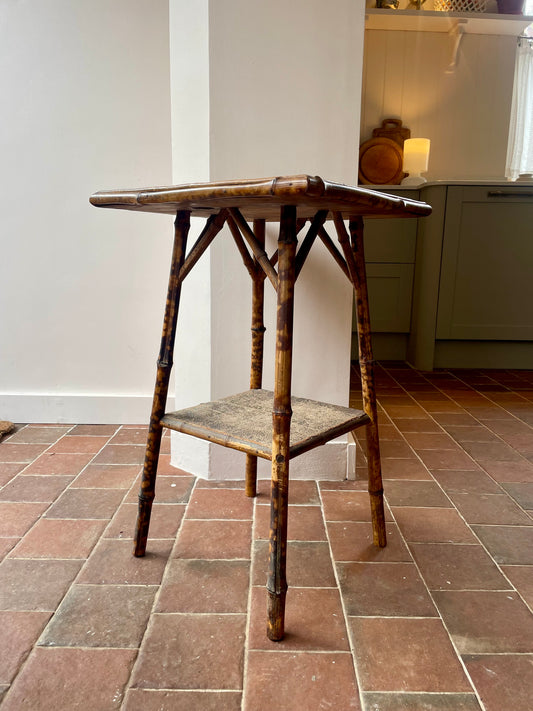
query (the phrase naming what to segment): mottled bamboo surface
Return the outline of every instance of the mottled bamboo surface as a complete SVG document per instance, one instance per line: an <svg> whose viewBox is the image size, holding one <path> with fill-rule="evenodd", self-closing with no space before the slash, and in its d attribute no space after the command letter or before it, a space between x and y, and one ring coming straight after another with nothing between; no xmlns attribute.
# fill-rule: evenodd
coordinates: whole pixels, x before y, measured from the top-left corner
<svg viewBox="0 0 533 711"><path fill-rule="evenodd" d="M246 220L261 219L279 222L279 206L284 205L298 206L298 218L312 218L318 210L329 210L339 212L346 218L358 216L373 217L387 216L402 217L424 216L430 214L431 208L426 203L324 180L318 176L298 175L282 177L275 177L247 180L233 180L141 189L100 191L90 197L91 204L100 207L162 213L175 215L178 210L190 210L193 216L207 216L218 213L222 209L230 207L240 209Z"/></svg>

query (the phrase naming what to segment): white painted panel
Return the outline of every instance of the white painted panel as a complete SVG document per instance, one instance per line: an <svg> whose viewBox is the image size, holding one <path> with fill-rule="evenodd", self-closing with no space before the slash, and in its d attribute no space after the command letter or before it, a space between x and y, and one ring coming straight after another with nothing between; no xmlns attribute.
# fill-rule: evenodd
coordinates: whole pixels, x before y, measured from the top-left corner
<svg viewBox="0 0 533 711"><path fill-rule="evenodd" d="M172 168L173 184L209 181L210 138L209 133L209 33L208 0L177 0L170 2L169 18L172 138ZM174 356L176 410L212 400L211 315L211 251L207 250L183 283ZM209 474L212 444L177 432L171 432L171 464L184 470L206 478ZM205 224L204 219L192 218L188 245L193 245Z"/></svg>
<svg viewBox="0 0 533 711"><path fill-rule="evenodd" d="M388 33L382 32L376 32L370 33L366 31L365 36L364 54L363 95L361 109L361 142L372 138L372 129L381 124L382 119L390 117L384 115L384 89L387 64L386 46Z"/></svg>
<svg viewBox="0 0 533 711"><path fill-rule="evenodd" d="M406 78L405 65L405 33L389 32L386 35L385 71L384 80L382 113L385 117L400 118L403 113L403 105L404 83Z"/></svg>
<svg viewBox="0 0 533 711"><path fill-rule="evenodd" d="M365 64L361 136L369 137L373 129L390 116L400 118L415 136L429 137L432 142L427 179L503 179L513 77L516 40L511 36L467 34L462 38L455 68L450 70L455 36L444 33L367 30L365 34Z"/></svg>
<svg viewBox="0 0 533 711"><path fill-rule="evenodd" d="M290 461L290 480L296 479L337 480L346 478L355 479L355 446L349 447L345 441L334 440L301 455ZM212 478L225 480L243 479L245 466L245 455L234 450L218 446L214 446L211 453L212 459ZM271 465L268 460L258 459L258 479L271 479Z"/></svg>
<svg viewBox="0 0 533 711"><path fill-rule="evenodd" d="M362 4L351 0L332 0L326 4L323 0L217 0L210 3L210 41L211 123L212 139L211 166L213 179L249 176L261 176L300 173L318 174L333 180L352 182L356 175L357 136L359 119L364 14Z"/></svg>
<svg viewBox="0 0 533 711"><path fill-rule="evenodd" d="M356 182L364 20L363 4L342 0L325 3L321 0L274 0L268 3L257 0L214 0L209 3L209 138L200 138L199 151L205 150L202 140L208 141L209 173L205 179L247 178L296 173L318 174L330 180L352 183ZM349 393L351 294L349 283L319 243L304 268L296 288L293 394L347 405ZM213 399L249 387L251 289L250 280L227 229L211 246L209 283L210 361L210 368L203 368L203 340L193 327L187 330L191 352L197 349L198 362L193 364L191 391L209 391ZM265 387L272 387L275 316L273 292L269 282L265 283L266 299ZM171 41L173 74L180 81L180 66L203 54L204 42L180 44L178 27ZM211 448L210 476L226 475L220 472L236 469L242 477L242 457L237 453ZM205 125L206 103L188 103L188 120ZM191 13L186 0L173 0L172 27ZM344 456L341 468L333 457L328 475L343 479L346 472L346 443L341 444ZM277 227L268 227L269 253L274 249ZM173 115L178 106L179 93L173 87ZM200 383L203 371L208 382L204 388ZM178 400L180 375L176 372ZM173 130L180 130L173 117Z"/></svg>

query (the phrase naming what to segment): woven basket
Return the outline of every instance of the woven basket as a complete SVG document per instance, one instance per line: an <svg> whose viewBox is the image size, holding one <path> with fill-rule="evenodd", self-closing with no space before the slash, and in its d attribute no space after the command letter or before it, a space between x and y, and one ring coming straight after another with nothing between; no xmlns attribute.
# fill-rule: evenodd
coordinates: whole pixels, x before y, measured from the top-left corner
<svg viewBox="0 0 533 711"><path fill-rule="evenodd" d="M438 11L469 12L486 12L486 0L434 0L434 10Z"/></svg>

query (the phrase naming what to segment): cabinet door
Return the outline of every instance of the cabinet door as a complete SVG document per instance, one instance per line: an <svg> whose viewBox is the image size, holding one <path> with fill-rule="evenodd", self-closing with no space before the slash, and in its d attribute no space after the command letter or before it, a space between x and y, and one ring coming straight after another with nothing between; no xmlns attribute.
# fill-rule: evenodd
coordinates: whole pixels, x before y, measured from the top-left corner
<svg viewBox="0 0 533 711"><path fill-rule="evenodd" d="M488 186L484 187L449 187L447 199L437 323L437 339L533 340L533 188L514 186L506 187Z"/></svg>
<svg viewBox="0 0 533 711"><path fill-rule="evenodd" d="M387 264L371 263L366 265L371 329L373 333L407 333L410 329L411 305L414 265L410 264ZM356 331L355 310L352 331Z"/></svg>

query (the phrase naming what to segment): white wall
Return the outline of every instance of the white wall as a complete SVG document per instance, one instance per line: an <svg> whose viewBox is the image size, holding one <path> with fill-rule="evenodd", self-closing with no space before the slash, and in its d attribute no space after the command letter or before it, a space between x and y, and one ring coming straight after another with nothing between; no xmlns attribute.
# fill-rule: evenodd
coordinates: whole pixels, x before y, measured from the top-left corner
<svg viewBox="0 0 533 711"><path fill-rule="evenodd" d="M184 118L205 128L205 115L209 115L209 173L204 179L246 178L299 173L320 174L323 178L351 183L356 181L364 19L364 4L345 0L325 3L321 0L270 0L212 0L209 4L209 105L195 106L180 69L188 63L194 67L197 80L205 86L205 36L193 44L179 41L180 18L186 27L191 4L185 0L173 0L171 18L172 75L181 86L173 105L173 130L183 126ZM325 250L318 245L305 267L296 288L296 303L293 394L344 404L348 403L351 326L351 289ZM209 383L212 399L248 388L249 380L251 292L250 281L229 232L216 239L211 249L209 285L206 278L202 287L210 292L210 312L196 310L204 323L209 319L211 333L210 364L199 355L206 341L193 330L188 334L190 351L184 362L192 367L192 382L202 381L201 393ZM343 477L346 471L346 444L335 444L295 460L291 470L303 476ZM237 478L243 475L243 455L212 446L203 475L224 478ZM272 387L273 370L274 296L267 281L265 372L264 387ZM173 462L187 469L189 438L181 438L173 450ZM268 229L269 250L274 250L276 227ZM181 390L177 366L177 400L187 399ZM201 360L195 366L191 352L196 351ZM186 283L183 292L197 289ZM205 10L204 0L196 5Z"/></svg>
<svg viewBox="0 0 533 711"><path fill-rule="evenodd" d="M87 3L64 0L4 0L0 5L0 94L3 108L0 135L2 213L0 275L0 417L17 421L144 422L149 415L168 270L172 223L167 218L95 209L88 204L88 196L97 189L163 184L171 181L168 15L168 0L93 0Z"/></svg>
<svg viewBox="0 0 533 711"><path fill-rule="evenodd" d="M380 125L384 118L400 118L405 126L411 129L411 135L427 137L432 141L427 179L504 179L504 174L517 38L510 36L465 34L461 42L456 69L448 73L455 37L446 33L368 30L365 34L365 49L361 130L361 139L366 140L372 136L372 129Z"/></svg>
<svg viewBox="0 0 533 711"><path fill-rule="evenodd" d="M172 171L174 184L207 181L210 175L210 123L209 118L210 96L209 65L209 11L208 0L171 0L169 21L171 84ZM181 294L174 359L177 384L175 402L177 409L212 400L211 287L211 251L207 250L188 277ZM209 476L212 446L205 441L172 432L173 459L176 466L204 477ZM188 244L193 244L204 224L204 220L192 218Z"/></svg>

